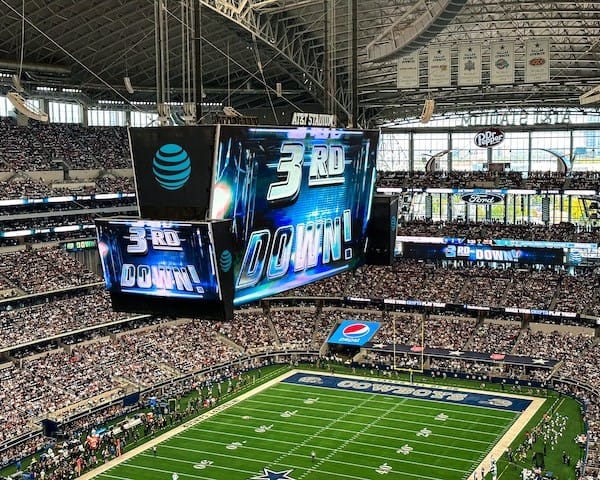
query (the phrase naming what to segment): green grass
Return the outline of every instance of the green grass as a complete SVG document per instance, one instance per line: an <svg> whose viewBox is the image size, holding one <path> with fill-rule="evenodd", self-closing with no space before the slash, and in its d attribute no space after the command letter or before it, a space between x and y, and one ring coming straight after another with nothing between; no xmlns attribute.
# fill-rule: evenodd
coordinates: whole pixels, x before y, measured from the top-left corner
<svg viewBox="0 0 600 480"><path fill-rule="evenodd" d="M569 397L565 396L560 398L555 398L554 408L552 410L552 415L559 414L568 418L567 427L556 445L546 445L545 470L553 472L555 478L562 480L575 480L576 476L574 467L578 460L583 457L584 450L575 443L574 438L578 435L585 432L585 426L582 419L579 403ZM523 467L530 468L531 464L531 458L534 452L544 452L544 442L541 436L528 453L526 460L509 465L504 456L499 460L498 465L499 480L507 480L520 479L520 472ZM530 423L518 436L513 443L513 448L525 440L525 431L531 431L535 425L542 423L542 418L545 408L538 411ZM562 463L562 454L565 450L571 457L571 466Z"/></svg>
<svg viewBox="0 0 600 480"><path fill-rule="evenodd" d="M264 467L277 472L292 470L288 477L297 480L373 479L385 475L391 479L462 480L477 466L517 417L515 413L482 407L415 399L399 398L375 394L279 383L211 417L158 445L156 458L149 449L96 477L105 480L169 480L173 472L177 472L180 479L247 480L254 477L261 478ZM429 436L418 435L424 428L430 431ZM441 412L447 416L446 420L435 419ZM312 450L317 454L314 463L309 456ZM307 399L316 399L315 403L306 403Z"/></svg>

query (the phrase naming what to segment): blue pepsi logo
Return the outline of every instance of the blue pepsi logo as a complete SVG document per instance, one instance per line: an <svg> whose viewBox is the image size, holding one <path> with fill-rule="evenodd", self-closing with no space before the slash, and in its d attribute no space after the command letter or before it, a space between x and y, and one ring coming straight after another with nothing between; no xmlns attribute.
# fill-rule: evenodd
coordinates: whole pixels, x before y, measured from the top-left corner
<svg viewBox="0 0 600 480"><path fill-rule="evenodd" d="M361 323L354 323L347 326L343 329L343 335L347 337L356 338L360 338L365 336L369 334L370 328L367 324Z"/></svg>
<svg viewBox="0 0 600 480"><path fill-rule="evenodd" d="M179 145L170 143L161 146L154 156L153 161L153 172L156 180L164 189L173 191L183 187L189 179L191 174L191 162L188 153Z"/></svg>
<svg viewBox="0 0 600 480"><path fill-rule="evenodd" d="M228 250L224 250L221 254L219 258L219 264L222 271L226 273L227 272L231 269L233 258L231 252Z"/></svg>

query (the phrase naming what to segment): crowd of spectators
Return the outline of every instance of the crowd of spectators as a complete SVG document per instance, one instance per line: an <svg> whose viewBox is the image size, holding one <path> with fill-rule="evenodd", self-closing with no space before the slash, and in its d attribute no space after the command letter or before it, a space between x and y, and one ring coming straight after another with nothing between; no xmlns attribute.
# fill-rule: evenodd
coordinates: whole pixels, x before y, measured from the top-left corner
<svg viewBox="0 0 600 480"><path fill-rule="evenodd" d="M40 232L23 237L17 236L19 232L13 232L10 237L0 237L0 247L17 247L22 246L25 242L28 244L44 244L68 241L80 239L89 239L95 237L95 228L92 223L88 226L73 226L73 231L64 232L60 231L45 233Z"/></svg>
<svg viewBox="0 0 600 480"><path fill-rule="evenodd" d="M263 353L277 350L279 346L276 333L271 323L262 310L256 309L247 309L240 315L236 315L232 321L224 322L219 322L216 326L218 333L237 345L246 354Z"/></svg>
<svg viewBox="0 0 600 480"><path fill-rule="evenodd" d="M63 227L77 225L89 225L94 223L94 218L98 215L91 213L84 214L62 215L51 215L35 218L32 222L31 218L7 219L1 222L0 229L4 232L13 232L22 230L39 229L43 230L50 228Z"/></svg>
<svg viewBox="0 0 600 480"><path fill-rule="evenodd" d="M528 174L520 172L510 171L501 172L493 170L489 171L434 171L430 172L418 171L413 172L405 171L378 171L377 180L377 187L416 188L506 188L545 189L597 189L600 176L597 172L571 172L567 174L558 172L540 171L533 171Z"/></svg>
<svg viewBox="0 0 600 480"><path fill-rule="evenodd" d="M25 126L17 125L12 118L0 118L0 169L6 171L20 171L53 170L61 167L61 162L66 163L70 169L98 169L131 168L126 127L87 127L76 124L63 124L53 123L47 124L31 121Z"/></svg>
<svg viewBox="0 0 600 480"><path fill-rule="evenodd" d="M559 279L560 287L555 298L555 309L559 311L582 312L591 312L595 315L600 315L600 310L598 306L600 299L598 292L598 287L600 276L597 271L588 269L579 271L577 277L566 275L561 275Z"/></svg>
<svg viewBox="0 0 600 480"><path fill-rule="evenodd" d="M0 285L4 284L16 288L27 294L39 293L85 285L102 281L100 277L92 272L66 252L58 247L42 247L44 248L29 249L0 253Z"/></svg>
<svg viewBox="0 0 600 480"><path fill-rule="evenodd" d="M449 317L439 316L435 318L429 318L424 329L425 339L425 344L430 347L435 348L441 348L453 350L464 348L467 339L471 338L476 327L476 321L469 317ZM415 337L415 342L420 342L422 332L418 331Z"/></svg>
<svg viewBox="0 0 600 480"><path fill-rule="evenodd" d="M390 343L394 337L400 343L418 343L422 318L421 314L382 312L378 310L358 309L342 310L330 307L320 310L310 304L298 308L244 309L238 312L233 322L214 322L199 320L156 324L83 343L77 343L30 358L26 357L0 371L3 388L0 394L0 405L10 402L15 408L0 411L0 444L30 430L34 431L37 419L49 414L75 414L121 395L128 385L145 388L218 364L237 361L247 353L285 351L294 348L308 350L317 348L315 326L331 331L340 321L351 318L380 321L382 325L373 342ZM600 378L596 362L587 361L600 353L597 340L588 335L571 336L564 331L551 333L533 332L514 322L482 322L471 318L430 315L425 320L426 345L433 347L544 356L563 360L557 376L570 378L594 386ZM436 359L430 366L437 370L465 371L475 375L504 375L510 378L547 379L548 369L537 371L470 363L460 360L447 361ZM390 361L388 354L372 352L366 361ZM417 369L414 359L407 355L402 365ZM8 339L8 345L19 343ZM41 319L33 319L38 325Z"/></svg>
<svg viewBox="0 0 600 480"><path fill-rule="evenodd" d="M78 181L55 183L47 183L41 179L37 180L25 175L21 175L8 180L4 180L0 181L0 199L4 200L19 199L36 199L69 195L87 195L105 193L134 193L135 190L133 178L108 175L103 176L87 181Z"/></svg>
<svg viewBox="0 0 600 480"><path fill-rule="evenodd" d="M423 220L412 220L402 222L398 225L397 234L403 236L419 236L464 238L474 240L509 239L522 240L545 241L582 242L600 243L600 227L585 226L565 222L547 225L523 222L514 224L506 224L502 222L489 222L453 221L435 222Z"/></svg>
<svg viewBox="0 0 600 480"><path fill-rule="evenodd" d="M469 350L487 353L510 353L512 350L518 338L521 329L520 324L513 322L494 323L487 321L475 328L474 333L469 342Z"/></svg>
<svg viewBox="0 0 600 480"><path fill-rule="evenodd" d="M52 195L52 191L51 186L40 180L37 181L27 176L19 176L8 180L4 180L0 181L0 199L5 200L27 198L44 198Z"/></svg>
<svg viewBox="0 0 600 480"><path fill-rule="evenodd" d="M112 311L109 295L105 290L98 288L89 292L85 292L55 301L13 308L0 311L0 350L59 335L85 328L125 319L127 315Z"/></svg>
<svg viewBox="0 0 600 480"><path fill-rule="evenodd" d="M317 315L314 307L301 307L299 308L286 308L271 312L270 317L278 337L279 343L282 349L287 350L304 350L312 344L313 335L315 330L315 324Z"/></svg>
<svg viewBox="0 0 600 480"><path fill-rule="evenodd" d="M496 269L475 264L444 265L413 260L398 260L391 266L364 266L352 272L306 285L299 289L303 297L319 297L332 284L336 284L332 289L337 297L388 298L429 302L442 302L461 305L465 304L496 307L513 307L533 309L576 312L600 317L599 291L596 287L600 279L600 274L597 269L579 269L572 275L549 269L520 268ZM285 296L301 295L295 290L281 294Z"/></svg>

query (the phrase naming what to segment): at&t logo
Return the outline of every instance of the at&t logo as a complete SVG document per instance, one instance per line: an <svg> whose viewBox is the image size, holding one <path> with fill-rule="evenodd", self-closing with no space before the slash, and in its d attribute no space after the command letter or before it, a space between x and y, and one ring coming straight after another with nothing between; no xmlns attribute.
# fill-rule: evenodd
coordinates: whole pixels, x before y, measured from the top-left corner
<svg viewBox="0 0 600 480"><path fill-rule="evenodd" d="M179 145L170 143L161 146L154 156L152 164L153 168L152 170L156 180L164 189L173 191L183 187L189 179L191 174L191 162L188 153Z"/></svg>
<svg viewBox="0 0 600 480"><path fill-rule="evenodd" d="M225 273L226 273L230 270L232 265L233 259L231 252L228 250L224 250L221 254L219 258L219 263L221 270Z"/></svg>

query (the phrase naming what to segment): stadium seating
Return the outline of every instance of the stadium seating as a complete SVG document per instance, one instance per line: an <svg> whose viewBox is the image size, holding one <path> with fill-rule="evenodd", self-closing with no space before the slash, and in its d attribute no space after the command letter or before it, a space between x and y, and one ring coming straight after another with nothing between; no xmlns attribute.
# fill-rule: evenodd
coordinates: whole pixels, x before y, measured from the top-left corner
<svg viewBox="0 0 600 480"><path fill-rule="evenodd" d="M400 261L389 267L368 266L286 292L264 306L239 309L232 322L146 318L126 322L128 315L112 312L106 292L92 285L102 279L57 247L0 252L0 385L0 463L4 465L21 456L36 452L46 441L40 430L40 419L50 416L69 421L73 431L91 428L126 411L111 402L129 390L149 390L185 377L188 390L212 367L255 362L250 356L289 352L318 352L333 328L345 318L381 321L382 325L372 341L386 343L419 344L422 312L383 311L373 306L357 308L340 307L335 299L346 297L387 298L485 306L548 309L600 317L599 273L591 269L577 269L575 276L551 270L493 270L485 267L457 265L455 269L416 261ZM584 400L590 440L588 466L596 472L600 466L597 438L600 434L599 363L600 346L588 327L521 323L521 317L501 316L486 318L449 312L426 315L425 344L431 347L549 357L561 362L550 378L547 369L436 359L428 364L432 370L556 382L555 387ZM27 127L18 126L10 119L0 119L0 138L7 141L0 152L0 171L19 173L0 183L0 199L41 198L53 195L134 192L132 179L108 174L79 184L55 186L36 178L34 172L56 169L59 161L74 169L131 168L124 127L104 128L32 123ZM383 172L378 175L378 186L411 187L446 187L485 186L531 188L597 188L599 173L575 173L569 176L536 172L526 178L519 173L473 172L431 173ZM452 222L438 223L414 221L399 225L398 234L411 235L600 242L600 229L565 224L549 225ZM13 229L91 222L93 214L67 214L70 209L121 205L117 202L91 203L2 207L2 216L36 212L34 220L3 218L2 228ZM390 364L391 355L370 351L362 359L366 365ZM413 368L418 366L414 357L398 356L397 365ZM36 242L66 238L52 234L35 237ZM44 212L65 210L65 217L44 217ZM2 245L17 244L18 240L2 239Z"/></svg>

